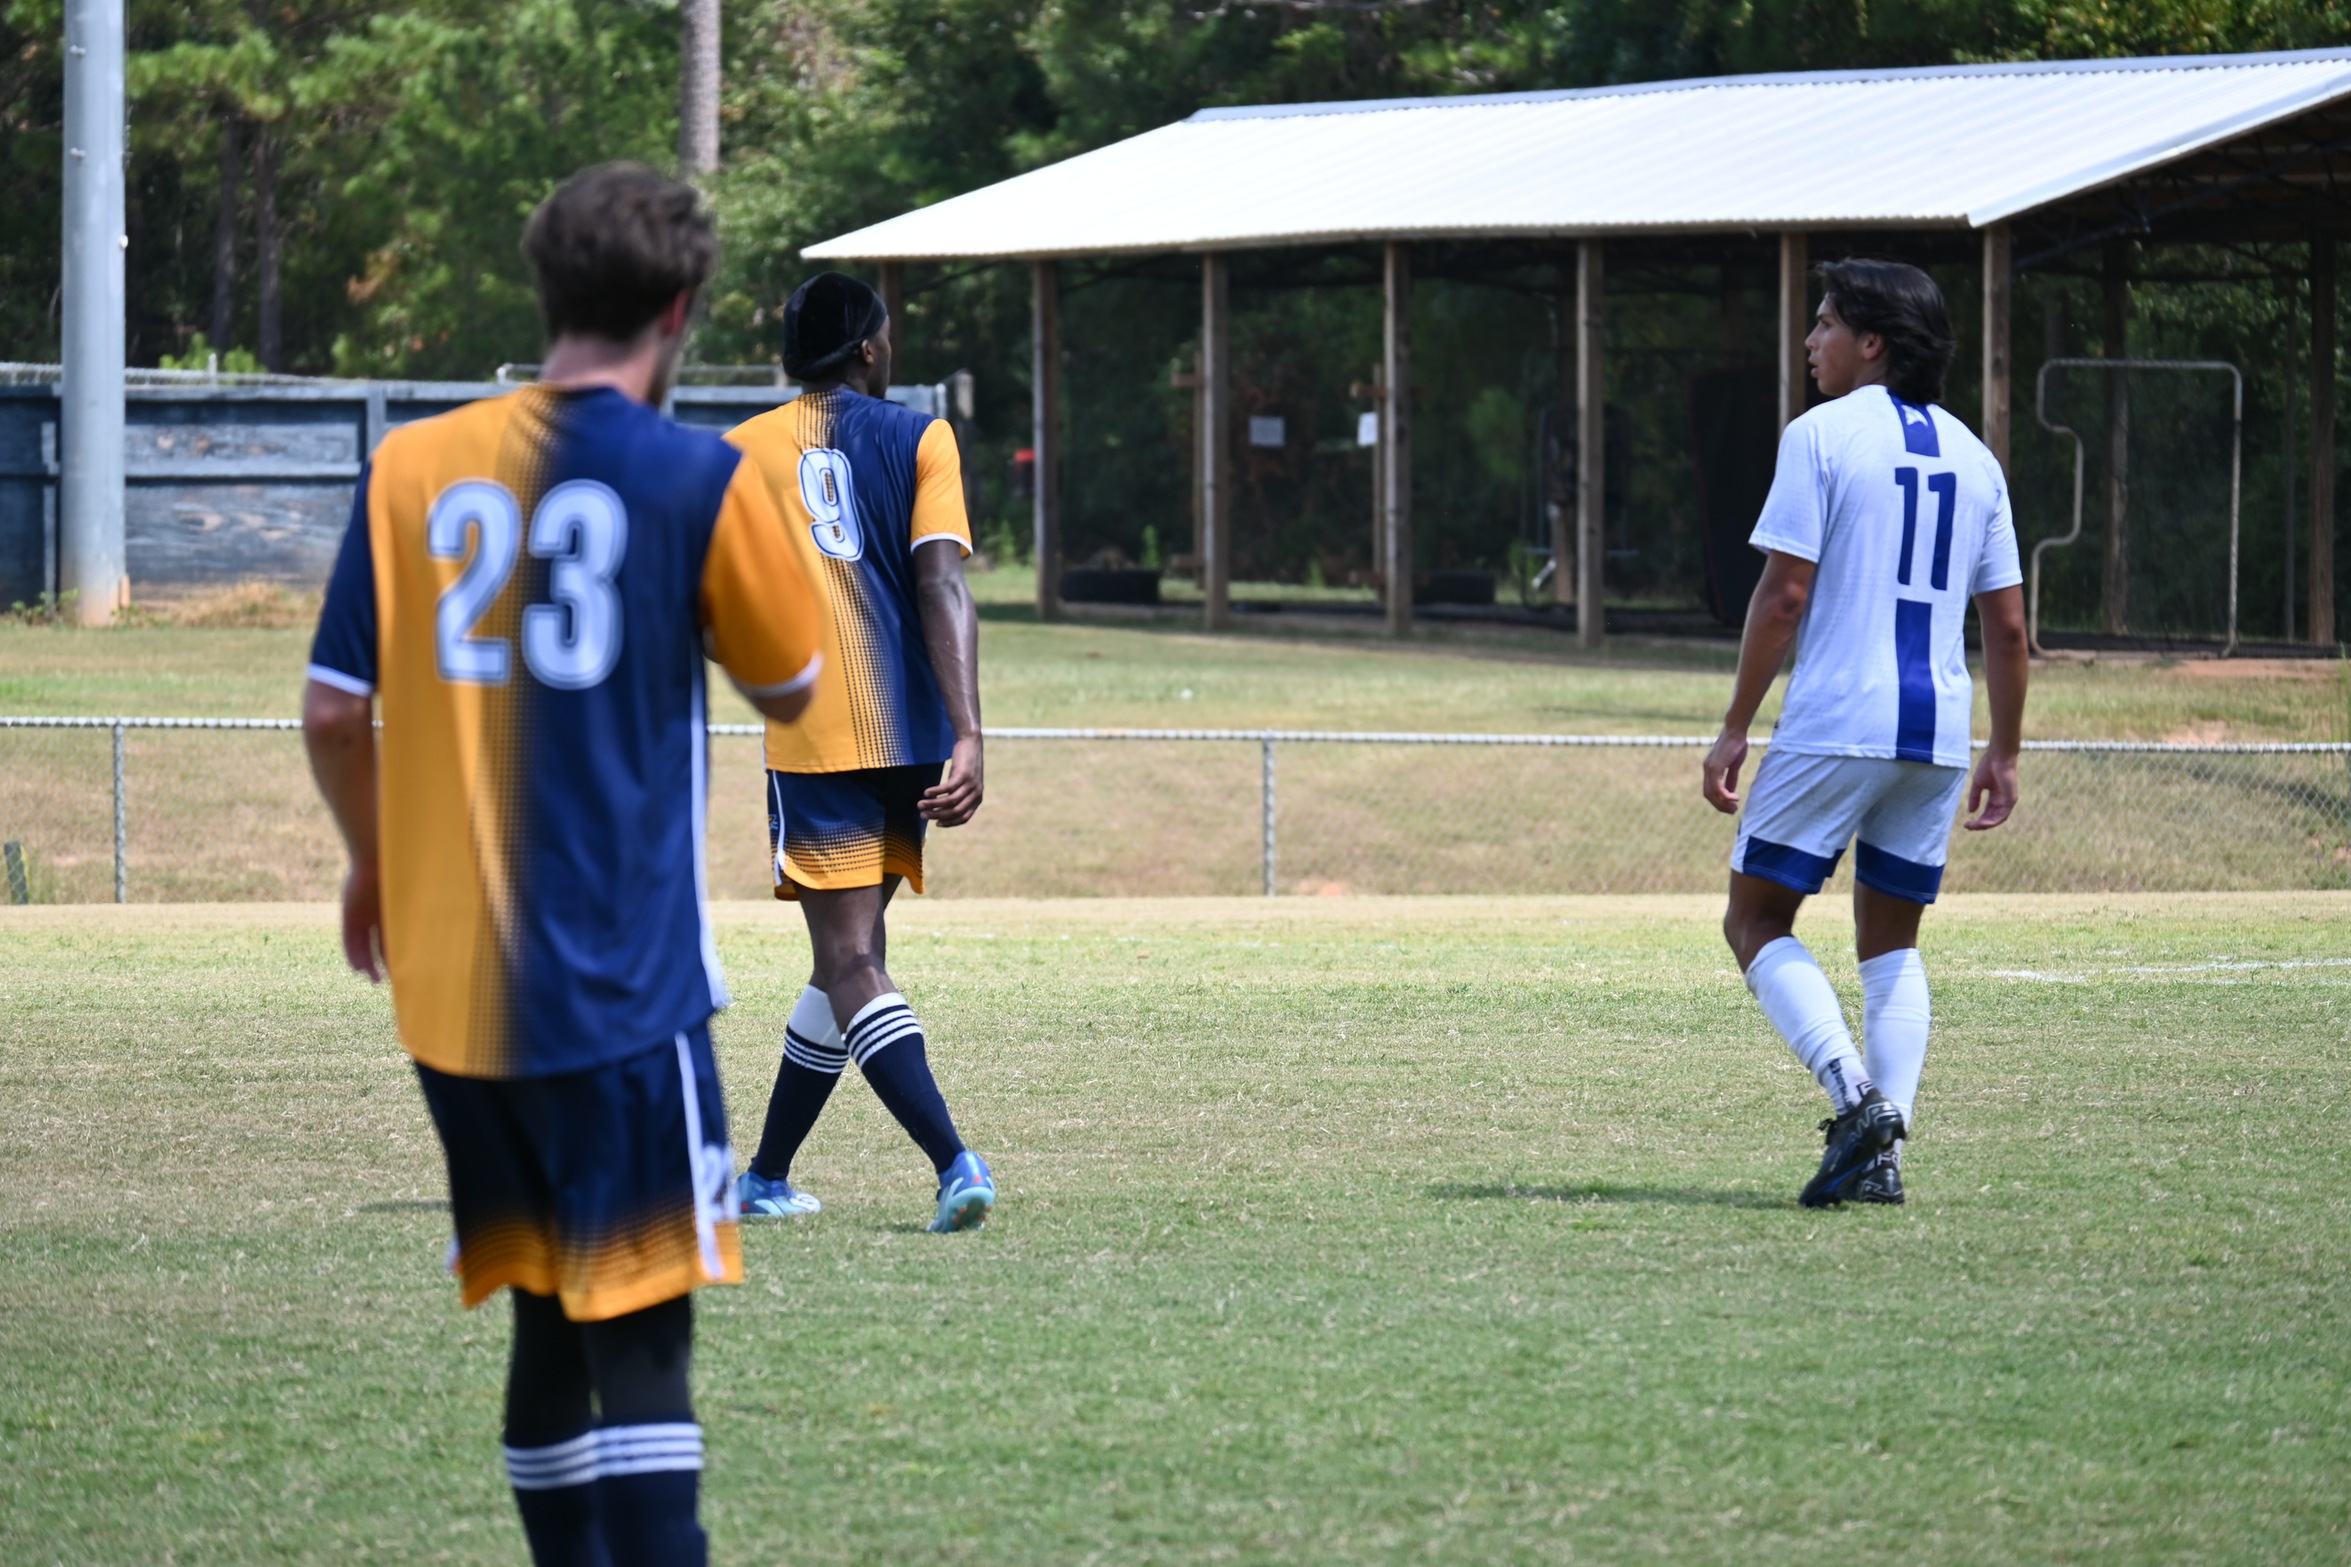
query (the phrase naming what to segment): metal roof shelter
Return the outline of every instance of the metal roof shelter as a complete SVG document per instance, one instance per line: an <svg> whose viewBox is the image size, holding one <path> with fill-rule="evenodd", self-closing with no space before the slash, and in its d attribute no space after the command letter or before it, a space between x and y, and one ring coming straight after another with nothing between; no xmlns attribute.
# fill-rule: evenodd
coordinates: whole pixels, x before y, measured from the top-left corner
<svg viewBox="0 0 2351 1567"><path fill-rule="evenodd" d="M2014 274L2119 239L2161 243L2312 241L2313 341L2312 440L2311 638L2333 640L2333 244L2351 225L2351 48L2309 52L1767 75L1553 92L1203 110L1191 118L810 247L809 258L878 261L891 295L906 261L1028 260L1034 269L1039 610L1058 612L1058 261L1082 257L1198 254L1203 295L1200 473L1206 622L1219 627L1229 615L1229 266L1232 253L1378 243L1386 292L1382 461L1383 549L1391 628L1406 631L1411 619L1410 288L1415 248L1504 244L1552 259L1563 297L1573 292L1573 365L1563 356L1561 385L1575 387L1582 452L1573 540L1555 530L1563 599L1571 592L1583 641L1600 637L1601 364L1608 243L1779 241L1780 418L1800 412L1808 389L1801 340L1811 321L1805 274L1812 240L1895 232L1980 262L1984 286L1984 439L2006 462L2010 427L2009 318Z"/></svg>

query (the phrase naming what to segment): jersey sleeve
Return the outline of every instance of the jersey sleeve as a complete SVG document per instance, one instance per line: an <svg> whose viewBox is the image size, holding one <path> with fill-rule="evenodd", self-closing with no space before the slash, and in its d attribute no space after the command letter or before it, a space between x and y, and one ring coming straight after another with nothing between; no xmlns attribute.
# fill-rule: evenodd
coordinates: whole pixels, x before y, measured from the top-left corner
<svg viewBox="0 0 2351 1567"><path fill-rule="evenodd" d="M916 455L916 481L909 542L910 547L938 537L957 540L965 557L972 553L969 522L965 506L958 444L947 420L932 420L921 438Z"/></svg>
<svg viewBox="0 0 2351 1567"><path fill-rule="evenodd" d="M740 459L721 501L702 575L701 612L713 656L751 696L780 696L814 685L822 661L823 613L821 601L790 541L782 518L754 461Z"/></svg>
<svg viewBox="0 0 2351 1567"><path fill-rule="evenodd" d="M1818 421L1801 419L1791 423L1781 437L1773 481L1756 527L1750 537L1751 546L1762 552L1783 552L1817 564L1821 556L1826 525L1828 475L1821 460Z"/></svg>
<svg viewBox="0 0 2351 1567"><path fill-rule="evenodd" d="M1970 592L1971 596L2019 585L2023 580L2009 492L1994 466L1995 502L1990 515Z"/></svg>
<svg viewBox="0 0 2351 1567"><path fill-rule="evenodd" d="M309 679L354 695L371 696L378 682L377 611L371 529L369 518L372 466L362 469L349 521L331 572L307 671Z"/></svg>

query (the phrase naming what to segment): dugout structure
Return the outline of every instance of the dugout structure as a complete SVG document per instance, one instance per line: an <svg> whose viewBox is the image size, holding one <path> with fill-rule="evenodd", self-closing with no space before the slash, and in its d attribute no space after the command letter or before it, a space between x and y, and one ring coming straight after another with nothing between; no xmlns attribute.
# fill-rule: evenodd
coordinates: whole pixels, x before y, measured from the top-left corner
<svg viewBox="0 0 2351 1567"><path fill-rule="evenodd" d="M2101 290L2105 356L2125 358L2132 262L2171 247L2233 247L2273 276L2290 265L2309 300L2307 455L2304 636L2313 645L2335 641L2335 244L2351 226L2351 49L2283 53L1764 75L1536 93L1209 109L1188 119L809 247L809 259L877 264L885 295L904 297L908 265L1026 264L1033 288L1034 535L1040 615L1060 613L1063 269L1121 265L1132 275L1195 276L1202 300L1194 502L1206 627L1229 625L1232 529L1231 297L1235 279L1296 283L1354 267L1383 292L1377 535L1388 629L1406 635L1413 620L1413 281L1543 277L1558 300L1557 376L1575 424L1574 498L1551 519L1552 588L1587 646L1603 639L1607 326L1650 278L1692 268L1769 267L1777 280L1772 385L1781 426L1804 408L1813 258L1866 252L1974 272L1981 435L2007 465L2015 413L2012 337L2016 279L2040 271L2094 279ZM2127 566L2126 482L2107 484L2106 550ZM2128 393L2105 412L2108 451L2128 446ZM2112 567L2107 629L2121 627Z"/></svg>

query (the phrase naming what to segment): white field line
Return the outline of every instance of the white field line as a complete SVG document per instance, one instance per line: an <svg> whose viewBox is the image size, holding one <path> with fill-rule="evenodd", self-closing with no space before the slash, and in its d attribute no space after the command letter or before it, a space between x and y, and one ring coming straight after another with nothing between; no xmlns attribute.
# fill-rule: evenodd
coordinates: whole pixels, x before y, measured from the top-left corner
<svg viewBox="0 0 2351 1567"><path fill-rule="evenodd" d="M2032 970L1989 970L1987 976L2043 983L2066 984L2088 983L2092 978L2119 975L2149 975L2166 976L2265 970L2289 970L2351 967L2351 958L2334 959L2234 961L2227 960L2185 965L2137 965L2096 968L2070 973L2061 973Z"/></svg>

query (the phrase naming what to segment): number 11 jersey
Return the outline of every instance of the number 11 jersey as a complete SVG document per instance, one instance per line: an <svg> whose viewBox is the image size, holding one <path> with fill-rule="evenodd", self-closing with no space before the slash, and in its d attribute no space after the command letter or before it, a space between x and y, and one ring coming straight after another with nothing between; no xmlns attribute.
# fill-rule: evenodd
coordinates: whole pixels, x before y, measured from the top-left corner
<svg viewBox="0 0 2351 1567"><path fill-rule="evenodd" d="M703 899L707 762L705 649L745 688L778 695L813 684L819 667L823 608L758 474L714 432L685 429L617 391L530 388L393 430L363 476L325 600L309 673L319 683L380 699L379 803L385 952L402 1043L424 1065L459 1077L528 1078L579 1072L644 1050L703 1023L726 999Z"/></svg>
<svg viewBox="0 0 2351 1567"><path fill-rule="evenodd" d="M1905 402L1883 386L1869 386L1810 410L1789 425L1780 444L1774 481L1750 543L1817 563L1817 570L1772 748L1784 753L1886 758L1965 768L1971 753L1972 686L1965 659L1964 623L1971 598L2022 581L2005 476L1987 447L1941 407Z"/></svg>

